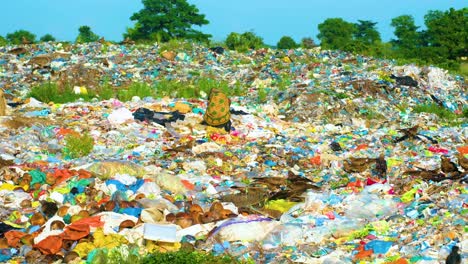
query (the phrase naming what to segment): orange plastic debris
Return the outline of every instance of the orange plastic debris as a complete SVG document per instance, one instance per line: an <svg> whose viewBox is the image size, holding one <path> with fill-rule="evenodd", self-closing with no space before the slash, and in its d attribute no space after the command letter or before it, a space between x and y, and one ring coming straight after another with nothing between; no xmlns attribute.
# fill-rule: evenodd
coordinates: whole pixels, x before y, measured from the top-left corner
<svg viewBox="0 0 468 264"><path fill-rule="evenodd" d="M53 255L59 252L61 249L63 243L63 239L59 236L49 236L41 241L37 244L34 245L34 248L36 248L40 250L43 254L49 255Z"/></svg>
<svg viewBox="0 0 468 264"><path fill-rule="evenodd" d="M311 158L310 157L310 162L314 165L320 165L321 163L321 159L320 155L316 156L315 156Z"/></svg>
<svg viewBox="0 0 468 264"><path fill-rule="evenodd" d="M182 184L188 189L190 190L194 190L195 189L195 185L186 180L181 180Z"/></svg>
<svg viewBox="0 0 468 264"><path fill-rule="evenodd" d="M362 260L368 258L373 254L373 249L367 250L364 249L364 245L361 245L355 249L359 251L354 257L358 260Z"/></svg>
<svg viewBox="0 0 468 264"><path fill-rule="evenodd" d="M23 232L12 230L5 233L4 236L7 240L8 245L12 247L18 247L18 244L23 237L27 235L28 234Z"/></svg>
<svg viewBox="0 0 468 264"><path fill-rule="evenodd" d="M102 227L104 226L104 222L101 221L101 216L91 216L93 217L89 217L81 219L73 223L72 225L78 225L85 224L91 227Z"/></svg>
<svg viewBox="0 0 468 264"><path fill-rule="evenodd" d="M461 146L463 147L458 147L457 149L459 153L464 154L462 155L468 154L468 146Z"/></svg>
<svg viewBox="0 0 468 264"><path fill-rule="evenodd" d="M62 239L71 240L75 240L75 241L87 236L90 232L90 228L89 224L85 223L79 223L80 220L66 227L64 232L61 235Z"/></svg>
<svg viewBox="0 0 468 264"><path fill-rule="evenodd" d="M368 148L368 144L361 144L356 147L356 151L363 150Z"/></svg>
<svg viewBox="0 0 468 264"><path fill-rule="evenodd" d="M395 261L389 262L385 262L385 264L409 264L410 262L404 258L401 258Z"/></svg>

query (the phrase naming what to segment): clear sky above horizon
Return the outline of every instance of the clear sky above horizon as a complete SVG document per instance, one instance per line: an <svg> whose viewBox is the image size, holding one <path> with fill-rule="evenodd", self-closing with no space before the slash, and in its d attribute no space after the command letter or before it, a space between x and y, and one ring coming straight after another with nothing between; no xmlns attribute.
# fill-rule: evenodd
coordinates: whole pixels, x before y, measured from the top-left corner
<svg viewBox="0 0 468 264"><path fill-rule="evenodd" d="M414 16L417 26L424 26L424 16L428 10L446 10L451 7L458 9L468 6L468 0L292 0L288 1L280 0L187 0L199 8L201 14L205 14L210 24L202 27L201 30L212 35L214 40L222 41L231 32L243 32L251 30L263 38L267 44L275 45L281 36L287 35L293 37L297 41L306 36L315 38L318 33L317 25L328 18L340 17L349 22L357 22L357 20L370 20L378 22L377 27L383 39L387 41L394 37L393 30L390 26L391 19L399 15L408 14ZM77 37L79 25L89 25L95 33L109 40L120 41L126 28L132 26L133 22L128 18L143 7L141 0L79 0L75 1L53 0L16 0L14 1L2 1L1 5L0 28L0 35L4 36L8 33L21 29L28 30L36 34L37 38L49 33L61 40L73 41Z"/></svg>

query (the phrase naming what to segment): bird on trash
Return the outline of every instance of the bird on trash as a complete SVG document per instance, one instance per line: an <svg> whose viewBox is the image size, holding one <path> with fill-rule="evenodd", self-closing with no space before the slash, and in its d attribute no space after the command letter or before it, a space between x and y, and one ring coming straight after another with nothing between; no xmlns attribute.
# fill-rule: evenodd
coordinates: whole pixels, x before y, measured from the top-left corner
<svg viewBox="0 0 468 264"><path fill-rule="evenodd" d="M442 173L437 169L433 170L429 170L418 168L420 170L409 170L404 172L403 174L406 175L418 176L424 180L430 180L438 182L447 179L445 176L446 175Z"/></svg>
<svg viewBox="0 0 468 264"><path fill-rule="evenodd" d="M22 44L30 44L33 43L24 36L22 38Z"/></svg>
<svg viewBox="0 0 468 264"><path fill-rule="evenodd" d="M461 257L459 253L458 254L459 247L457 246L453 246L451 252L448 256L445 263L448 264L461 264Z"/></svg>
<svg viewBox="0 0 468 264"><path fill-rule="evenodd" d="M303 194L309 189L320 190L320 187L316 186L312 181L305 177L302 177L291 172L290 172L287 179L287 185L283 188L276 192L271 196L270 196L269 200L286 199L293 201L303 201Z"/></svg>
<svg viewBox="0 0 468 264"><path fill-rule="evenodd" d="M439 142L438 141L428 136L424 135L418 133L419 127L420 129L419 125L415 125L415 126L409 128L403 129L398 129L398 131L399 131L404 134L404 135L394 141L394 143L397 143L403 141L407 139L417 139L422 140L422 137L428 140L433 144L437 144Z"/></svg>
<svg viewBox="0 0 468 264"><path fill-rule="evenodd" d="M343 163L344 170L349 173L360 173L364 171L368 168L369 164L369 159L367 158L354 158L352 157L347 160L346 159Z"/></svg>
<svg viewBox="0 0 468 264"><path fill-rule="evenodd" d="M266 186L268 190L273 191L278 191L285 188L287 185L287 178L283 177L257 177L252 179L254 179L254 180L253 184Z"/></svg>
<svg viewBox="0 0 468 264"><path fill-rule="evenodd" d="M376 164L375 169L379 177L384 178L387 176L387 162L386 162L384 154L382 154L375 160Z"/></svg>
<svg viewBox="0 0 468 264"><path fill-rule="evenodd" d="M329 145L332 150L336 152L338 151L342 151L341 145L338 142L334 141L329 144L331 145Z"/></svg>
<svg viewBox="0 0 468 264"><path fill-rule="evenodd" d="M416 125L410 128L402 129L398 129L398 131L404 134L403 136L395 140L395 143L397 143L410 138L411 139L415 138L417 134L419 127L419 125Z"/></svg>
<svg viewBox="0 0 468 264"><path fill-rule="evenodd" d="M444 156L441 156L441 168L442 172L446 173L450 173L457 172L459 173L459 171L455 163L451 161L448 157Z"/></svg>

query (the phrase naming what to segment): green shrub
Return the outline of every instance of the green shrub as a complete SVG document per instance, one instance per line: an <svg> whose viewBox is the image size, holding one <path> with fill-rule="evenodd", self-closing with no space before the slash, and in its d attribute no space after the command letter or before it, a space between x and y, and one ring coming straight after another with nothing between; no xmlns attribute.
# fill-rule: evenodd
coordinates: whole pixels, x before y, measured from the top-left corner
<svg viewBox="0 0 468 264"><path fill-rule="evenodd" d="M77 36L76 41L78 43L83 43L94 42L99 40L99 36L93 32L89 26L83 25L85 26L80 26L78 30L79 31L79 35Z"/></svg>
<svg viewBox="0 0 468 264"><path fill-rule="evenodd" d="M230 49L232 50L236 50L240 52L244 52L250 49L256 49L260 48L264 46L263 39L252 32L246 32L242 34L236 33L237 32L233 32L228 35L228 36L225 42L226 46Z"/></svg>
<svg viewBox="0 0 468 264"><path fill-rule="evenodd" d="M6 36L6 39L11 43L15 45L18 45L23 43L23 39L24 39L32 43L34 43L36 38L36 35L26 30L18 30L12 33L8 33Z"/></svg>
<svg viewBox="0 0 468 264"><path fill-rule="evenodd" d="M305 49L311 49L317 46L315 43L315 41L310 37L306 37L301 40L301 47Z"/></svg>
<svg viewBox="0 0 468 264"><path fill-rule="evenodd" d="M190 252L185 250L181 250L175 252L155 253L148 255L142 260L141 264L224 264L224 263L228 264L241 263L232 257L228 256L215 256L209 253L199 252L194 251Z"/></svg>
<svg viewBox="0 0 468 264"><path fill-rule="evenodd" d="M50 34L46 34L40 38L40 41L43 42L56 41L56 38L54 37Z"/></svg>
<svg viewBox="0 0 468 264"><path fill-rule="evenodd" d="M65 145L64 154L68 156L73 159L76 158L82 157L88 155L93 150L94 146L94 139L87 133L83 134L85 135L80 135L70 134L65 137Z"/></svg>
<svg viewBox="0 0 468 264"><path fill-rule="evenodd" d="M277 44L277 48L280 49L293 49L298 47L298 44L289 36L283 36L279 41Z"/></svg>

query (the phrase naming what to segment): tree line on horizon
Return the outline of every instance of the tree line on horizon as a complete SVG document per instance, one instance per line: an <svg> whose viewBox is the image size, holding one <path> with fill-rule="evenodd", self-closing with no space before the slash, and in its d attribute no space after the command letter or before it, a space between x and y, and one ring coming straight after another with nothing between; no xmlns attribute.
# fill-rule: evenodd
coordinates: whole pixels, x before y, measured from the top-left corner
<svg viewBox="0 0 468 264"><path fill-rule="evenodd" d="M317 37L323 49L339 50L376 57L394 59L422 64L434 64L449 69L457 69L463 59L468 56L468 8L456 9L451 8L447 11L431 10L424 16L425 30L421 30L415 23L414 18L410 15L403 15L393 18L390 25L394 28L394 34L396 38L388 42L382 41L380 34L376 28L377 23L370 20L360 20L356 23L352 23L339 18L328 18L318 25L318 33ZM187 0L142 0L144 7L130 17L130 21L135 21L134 27L127 28L123 36L126 42L157 43L172 41L173 39L209 43L211 36L193 28L193 26L206 26L209 22L196 6L188 3ZM231 50L244 51L266 47L263 39L252 31L242 33L232 32L221 45ZM36 36L31 32L24 30L19 30L0 37L0 46L11 44L17 45L36 42ZM310 48L318 46L311 37L305 37L298 44L291 36L283 36L275 46L279 49ZM94 42L98 40L99 36L93 32L89 26L84 25L79 27L76 43ZM50 33L40 37L39 42L57 41Z"/></svg>

